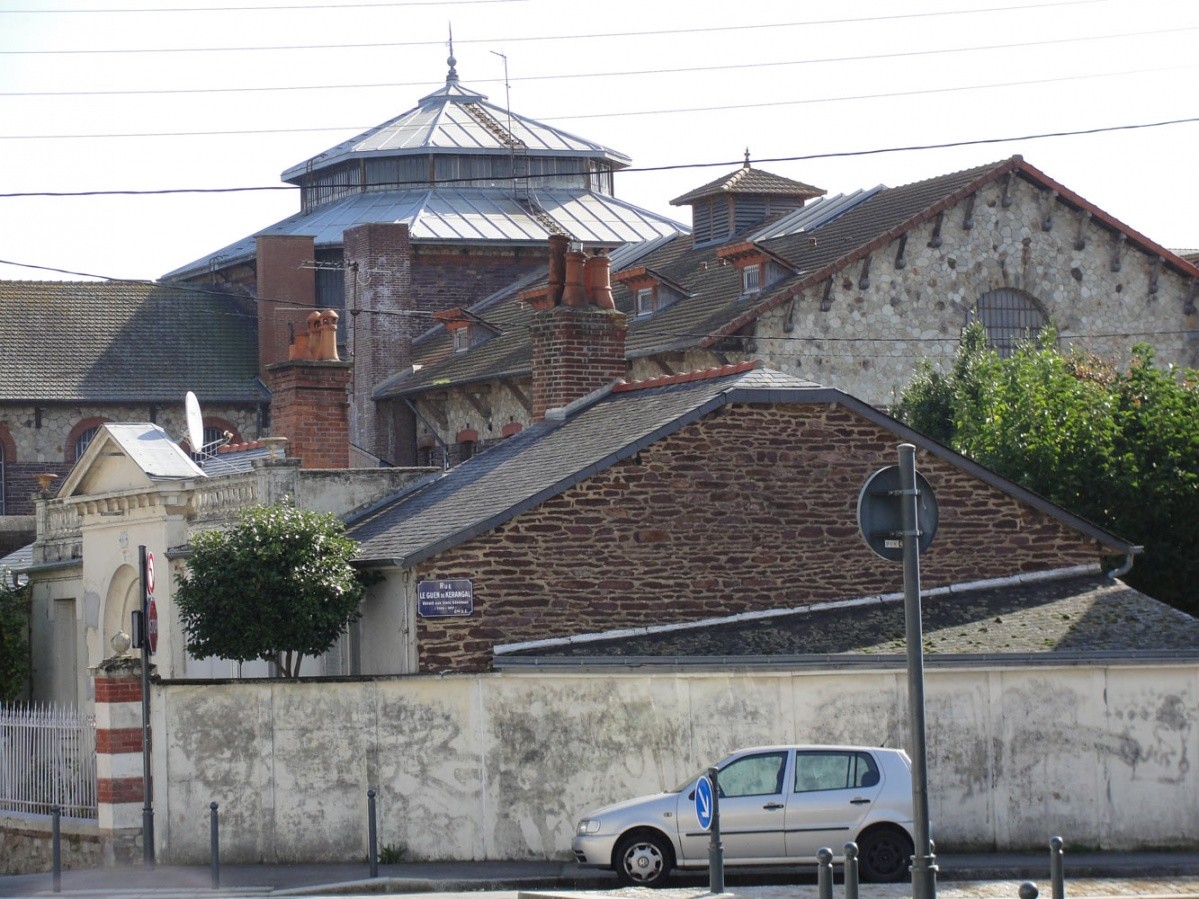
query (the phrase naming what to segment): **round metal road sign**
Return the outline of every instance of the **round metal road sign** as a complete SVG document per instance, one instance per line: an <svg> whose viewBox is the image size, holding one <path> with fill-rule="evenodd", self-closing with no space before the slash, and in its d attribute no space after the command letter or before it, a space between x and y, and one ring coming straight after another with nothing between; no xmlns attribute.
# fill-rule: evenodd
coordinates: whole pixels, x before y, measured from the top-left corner
<svg viewBox="0 0 1199 899"><path fill-rule="evenodd" d="M867 479L859 495L857 515L860 531L868 546L882 558L895 562L903 562L903 519L901 501L901 474L899 466L889 466L876 472ZM935 495L929 483L920 473L916 471L918 551L922 553L927 549L936 533L939 519L939 511Z"/></svg>

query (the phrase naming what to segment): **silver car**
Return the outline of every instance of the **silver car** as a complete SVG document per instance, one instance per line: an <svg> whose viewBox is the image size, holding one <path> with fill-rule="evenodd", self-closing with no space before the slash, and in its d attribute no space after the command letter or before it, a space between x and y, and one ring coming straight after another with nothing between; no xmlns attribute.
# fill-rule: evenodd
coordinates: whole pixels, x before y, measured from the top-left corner
<svg viewBox="0 0 1199 899"><path fill-rule="evenodd" d="M840 861L845 843L855 841L859 848L859 872L863 881L888 882L904 878L913 852L911 762L903 750L847 746L772 746L739 750L717 763L718 816L725 865L777 865L816 861L817 850L828 846ZM710 785L697 783L707 778L706 769L669 792L623 801L588 813L578 822L571 848L581 865L614 869L623 884L660 887L674 868L703 868L709 864L709 830L701 824L701 812L710 815Z"/></svg>

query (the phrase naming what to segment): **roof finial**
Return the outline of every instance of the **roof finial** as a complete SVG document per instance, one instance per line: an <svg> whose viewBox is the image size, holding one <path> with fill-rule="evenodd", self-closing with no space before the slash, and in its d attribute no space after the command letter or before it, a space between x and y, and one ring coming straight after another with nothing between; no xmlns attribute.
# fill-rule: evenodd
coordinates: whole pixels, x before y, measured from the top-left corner
<svg viewBox="0 0 1199 899"><path fill-rule="evenodd" d="M744 168L750 168L750 151L748 147L746 147L744 157Z"/></svg>
<svg viewBox="0 0 1199 899"><path fill-rule="evenodd" d="M449 54L447 61L449 68L446 80L448 84L458 82L458 75L455 68L457 59L454 57L452 31L452 23L449 23L449 35L448 46Z"/></svg>

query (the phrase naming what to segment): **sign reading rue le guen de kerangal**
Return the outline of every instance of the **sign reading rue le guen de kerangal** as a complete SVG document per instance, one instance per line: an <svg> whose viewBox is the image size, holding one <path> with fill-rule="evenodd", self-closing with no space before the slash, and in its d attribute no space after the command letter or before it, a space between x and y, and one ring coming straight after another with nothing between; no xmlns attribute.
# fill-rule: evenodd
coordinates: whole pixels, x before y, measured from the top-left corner
<svg viewBox="0 0 1199 899"><path fill-rule="evenodd" d="M473 591L472 582L468 579L422 581L418 583L418 614L423 617L469 616L473 611Z"/></svg>

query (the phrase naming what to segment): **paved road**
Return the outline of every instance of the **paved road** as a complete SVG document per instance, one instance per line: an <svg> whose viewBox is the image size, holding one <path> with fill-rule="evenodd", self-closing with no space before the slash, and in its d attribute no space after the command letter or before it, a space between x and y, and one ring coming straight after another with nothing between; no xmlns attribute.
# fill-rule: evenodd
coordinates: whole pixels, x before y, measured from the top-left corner
<svg viewBox="0 0 1199 899"><path fill-rule="evenodd" d="M333 896L393 894L436 894L442 899L608 899L705 899L710 896L707 872L677 874L668 890L620 889L612 873L581 868L569 862L414 863L379 867L379 878L371 879L366 864L222 866L219 890L213 891L211 867L167 866L99 869L62 872L61 895L115 899L190 899L194 897ZM1098 897L1199 897L1199 852L1191 853L1090 853L1065 856L1067 899ZM938 897L945 899L1016 899L1021 882L1034 881L1049 899L1048 853L1030 855L939 855ZM726 893L744 899L816 899L815 875L809 870L742 871L726 869ZM0 877L0 897L53 896L53 878L49 873ZM861 899L900 899L911 895L910 884L861 886ZM844 896L839 884L833 895Z"/></svg>

